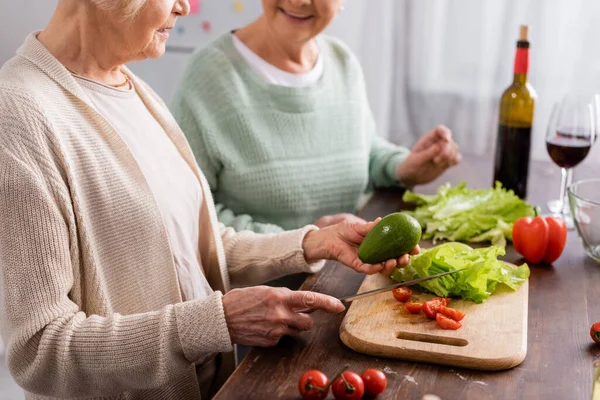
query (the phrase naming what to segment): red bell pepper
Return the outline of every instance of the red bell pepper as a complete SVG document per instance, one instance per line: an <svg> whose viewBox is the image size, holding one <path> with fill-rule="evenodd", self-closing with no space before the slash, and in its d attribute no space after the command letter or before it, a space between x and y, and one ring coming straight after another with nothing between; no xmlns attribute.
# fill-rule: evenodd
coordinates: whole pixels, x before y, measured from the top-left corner
<svg viewBox="0 0 600 400"><path fill-rule="evenodd" d="M537 264L542 262L550 264L559 258L563 251L566 243L567 230L564 221L558 217L538 217L533 218L529 217L524 217L517 220L513 225L512 236L513 243L515 250L525 258L530 263Z"/></svg>

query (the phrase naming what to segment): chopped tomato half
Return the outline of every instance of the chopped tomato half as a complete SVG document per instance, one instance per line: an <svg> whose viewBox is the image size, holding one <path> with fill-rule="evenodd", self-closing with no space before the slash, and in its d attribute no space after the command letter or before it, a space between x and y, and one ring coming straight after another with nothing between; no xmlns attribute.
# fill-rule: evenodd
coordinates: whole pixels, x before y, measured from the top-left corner
<svg viewBox="0 0 600 400"><path fill-rule="evenodd" d="M450 298L438 297L434 297L432 300L438 301L442 303L445 307L446 306L449 304L452 299Z"/></svg>
<svg viewBox="0 0 600 400"><path fill-rule="evenodd" d="M445 316L441 313L437 313L436 317L436 321L439 326L443 329L457 330L458 329L462 326L460 322L456 321Z"/></svg>
<svg viewBox="0 0 600 400"><path fill-rule="evenodd" d="M401 287L394 289L392 293L395 299L400 302L404 302L409 301L412 295L412 291L410 288L406 287Z"/></svg>
<svg viewBox="0 0 600 400"><path fill-rule="evenodd" d="M441 314L455 321L461 321L465 316L465 314L457 310L444 306L442 306L439 311Z"/></svg>
<svg viewBox="0 0 600 400"><path fill-rule="evenodd" d="M408 311L413 314L418 314L423 308L423 303L421 302L409 302L411 301L407 302L406 301L405 305Z"/></svg>
<svg viewBox="0 0 600 400"><path fill-rule="evenodd" d="M442 298L437 298L437 297L430 300L428 301L423 304L423 310L428 317L434 319L436 318L436 315L439 311L442 306L444 306L444 302Z"/></svg>

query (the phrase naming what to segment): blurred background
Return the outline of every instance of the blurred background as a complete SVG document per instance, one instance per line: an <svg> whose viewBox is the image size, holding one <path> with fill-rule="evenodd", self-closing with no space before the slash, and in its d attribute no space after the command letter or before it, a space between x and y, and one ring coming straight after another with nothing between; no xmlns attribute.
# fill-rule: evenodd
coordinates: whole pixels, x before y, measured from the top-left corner
<svg viewBox="0 0 600 400"><path fill-rule="evenodd" d="M552 105L566 92L591 91L600 93L600 53L597 44L600 33L600 1L594 0L346 0L344 9L327 32L347 43L361 61L365 75L370 103L377 121L379 134L398 144L410 146L424 133L437 124L444 124L452 129L463 153L492 156L494 150L497 126L498 101L502 91L511 84L515 49L519 24L529 24L531 47L530 82L538 93L532 143L532 159L549 160L545 145L545 134ZM171 37L167 54L163 58L131 64L131 69L149 83L168 103L190 53L197 47L205 45L228 31L242 26L256 18L261 12L261 2L257 0L192 0L195 4L193 15L180 19ZM44 28L58 0L0 0L0 65L13 56L27 33ZM23 398L8 378L0 341L0 399ZM600 167L600 146L595 146L583 163L596 163Z"/></svg>
<svg viewBox="0 0 600 400"><path fill-rule="evenodd" d="M355 52L363 66L371 104L381 135L397 143L409 146L422 134L437 124L445 124L452 129L463 153L493 155L497 125L497 107L500 94L511 83L515 49L519 24L530 25L531 56L530 81L538 94L535 114L532 158L548 159L544 137L553 103L566 92L586 90L600 92L600 53L596 46L600 33L600 0L513 0L491 1L469 0L346 0L344 10L326 32L343 40ZM256 18L261 12L261 0L192 0L197 6L194 14L179 20L170 40L168 53L160 59L135 63L129 66L153 87L168 103L191 51L210 42L226 32L242 26ZM1 8L0 65L11 57L27 33L44 27L56 4L56 0L32 0L22 1L0 0ZM584 162L600 164L600 149L596 147Z"/></svg>

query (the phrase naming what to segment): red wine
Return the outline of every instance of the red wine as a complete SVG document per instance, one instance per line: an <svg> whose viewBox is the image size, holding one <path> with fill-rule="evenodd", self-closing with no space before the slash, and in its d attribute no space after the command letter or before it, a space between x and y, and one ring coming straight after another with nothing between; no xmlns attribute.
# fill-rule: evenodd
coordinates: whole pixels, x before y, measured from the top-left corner
<svg viewBox="0 0 600 400"><path fill-rule="evenodd" d="M531 127L512 127L500 124L497 137L494 181L500 181L505 188L513 190L515 194L521 198L526 198L528 172L530 151L531 135Z"/></svg>
<svg viewBox="0 0 600 400"><path fill-rule="evenodd" d="M582 136L578 136L575 134L568 134L557 132L557 135L546 141L547 150L552 160L561 168L571 168L575 166L585 159L591 147L591 141L589 138Z"/></svg>

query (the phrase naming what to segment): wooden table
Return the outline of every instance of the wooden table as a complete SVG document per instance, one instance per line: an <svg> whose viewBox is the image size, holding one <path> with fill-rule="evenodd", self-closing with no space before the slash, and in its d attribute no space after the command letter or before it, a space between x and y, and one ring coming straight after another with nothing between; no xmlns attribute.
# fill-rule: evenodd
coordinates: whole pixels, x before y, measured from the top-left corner
<svg viewBox="0 0 600 400"><path fill-rule="evenodd" d="M359 373L366 368L373 367L384 370L388 378L388 388L378 399L421 399L426 394L434 394L444 399L588 399L591 393L593 368L591 363L600 356L600 346L592 343L589 334L591 324L600 320L600 265L586 256L575 231L569 231L566 248L560 259L551 266L532 267L529 292L528 354L524 362L512 370L497 372L485 372L366 356L348 348L339 340L338 330L344 314L330 315L319 312L314 314L314 329L297 338L284 337L275 348L253 348L215 398L220 400L243 399L287 399L300 398L297 388L298 379L304 371L315 368L321 370L331 377L345 364ZM355 294L364 277L337 263L327 263L321 272L308 278L301 288L336 296ZM480 188L489 187L492 177L492 162L488 159L466 156L462 163L431 184L419 187L418 192L434 193L438 186L447 181L457 184L464 179L470 187ZM531 165L528 201L544 206L546 201L557 196L560 182L559 170L554 164L538 162ZM386 191L377 193L361 212L363 218L370 219L399 210L405 206L400 199L400 191ZM600 175L600 168L585 162L575 170L575 180ZM519 257L512 248L507 248L506 261L518 261Z"/></svg>

